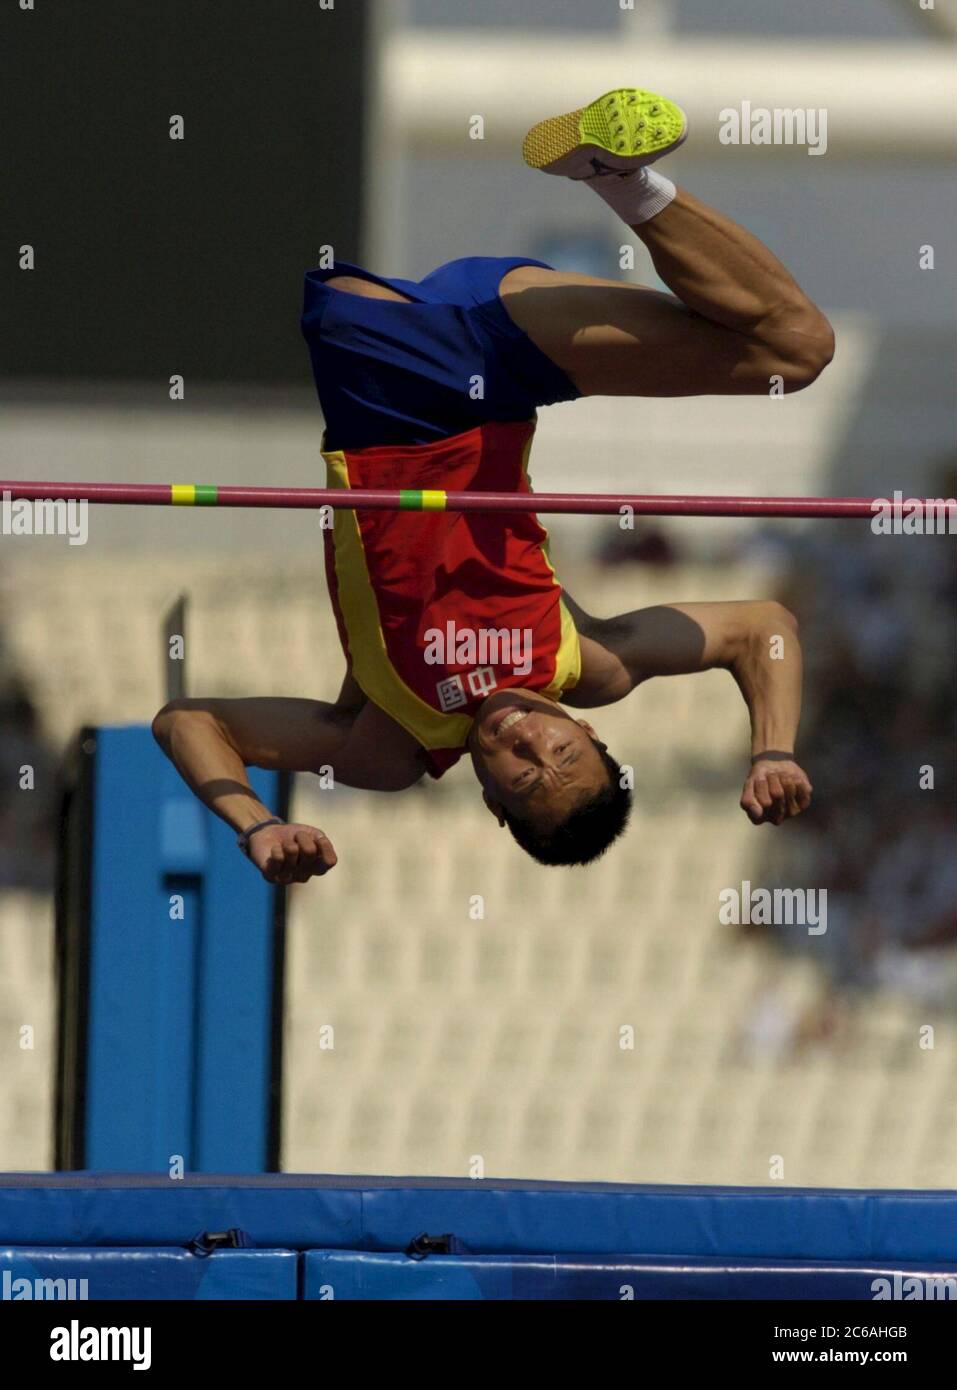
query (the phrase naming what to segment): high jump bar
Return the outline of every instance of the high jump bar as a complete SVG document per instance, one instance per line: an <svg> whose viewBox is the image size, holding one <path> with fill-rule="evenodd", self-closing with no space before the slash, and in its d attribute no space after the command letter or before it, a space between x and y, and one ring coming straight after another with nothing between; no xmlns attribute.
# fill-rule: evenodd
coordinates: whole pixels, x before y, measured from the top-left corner
<svg viewBox="0 0 957 1390"><path fill-rule="evenodd" d="M216 506L241 508L444 511L455 512L569 514L621 514L626 507L640 515L793 518L842 518L871 517L892 505L888 498L852 498L721 496L454 491L406 489L365 489L222 486L198 484L149 484L16 481L0 481L0 500L57 500L126 505ZM906 504L935 509L941 499L908 500Z"/></svg>

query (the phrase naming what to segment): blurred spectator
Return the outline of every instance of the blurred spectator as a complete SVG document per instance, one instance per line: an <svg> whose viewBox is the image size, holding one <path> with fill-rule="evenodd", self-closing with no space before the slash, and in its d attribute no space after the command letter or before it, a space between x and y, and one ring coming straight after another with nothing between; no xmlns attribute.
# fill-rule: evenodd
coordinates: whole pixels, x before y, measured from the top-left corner
<svg viewBox="0 0 957 1390"><path fill-rule="evenodd" d="M955 738L957 731L957 537L879 537L855 528L815 527L791 542L791 565L784 599L801 621L806 657L806 705L798 753L816 788L814 813L795 824L795 834L776 856L775 878L785 887L800 861L802 881L828 888L830 931L810 944L834 985L844 992L881 986L929 1003L957 1005L957 818ZM930 494L953 497L957 474L942 470Z"/></svg>
<svg viewBox="0 0 957 1390"><path fill-rule="evenodd" d="M673 566L678 558L673 543L664 530L644 518L637 518L634 530L620 529L610 530L607 538L596 552L595 558L600 565L608 568L631 564L641 564L665 568Z"/></svg>

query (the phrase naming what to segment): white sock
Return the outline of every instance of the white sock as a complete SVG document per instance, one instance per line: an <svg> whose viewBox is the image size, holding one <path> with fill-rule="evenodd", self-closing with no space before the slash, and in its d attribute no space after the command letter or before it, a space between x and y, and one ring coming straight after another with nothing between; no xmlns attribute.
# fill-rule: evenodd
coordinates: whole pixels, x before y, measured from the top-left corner
<svg viewBox="0 0 957 1390"><path fill-rule="evenodd" d="M583 181L587 186L595 191L617 214L629 226L639 225L649 220L664 209L676 197L676 187L668 178L651 169L642 168L623 175L603 174Z"/></svg>

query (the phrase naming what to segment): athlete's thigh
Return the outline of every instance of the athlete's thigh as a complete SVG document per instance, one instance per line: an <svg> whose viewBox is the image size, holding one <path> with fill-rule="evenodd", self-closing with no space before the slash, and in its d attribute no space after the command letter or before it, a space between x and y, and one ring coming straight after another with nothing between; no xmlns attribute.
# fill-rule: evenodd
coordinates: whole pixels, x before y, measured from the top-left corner
<svg viewBox="0 0 957 1390"><path fill-rule="evenodd" d="M526 265L507 272L498 291L509 316L585 395L628 395L673 396L704 394L745 394L766 388L768 376L767 350L743 335L724 328L694 313L671 295L645 287Z"/></svg>
<svg viewBox="0 0 957 1390"><path fill-rule="evenodd" d="M344 274L333 276L325 281L326 286L341 292L350 293L360 297L405 302L412 302L409 297L389 287L357 277Z"/></svg>

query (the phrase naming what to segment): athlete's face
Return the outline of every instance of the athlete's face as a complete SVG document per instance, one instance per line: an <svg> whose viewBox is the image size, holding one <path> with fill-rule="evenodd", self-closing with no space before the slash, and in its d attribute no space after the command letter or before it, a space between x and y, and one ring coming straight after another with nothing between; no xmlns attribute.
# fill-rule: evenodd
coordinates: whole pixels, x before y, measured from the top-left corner
<svg viewBox="0 0 957 1390"><path fill-rule="evenodd" d="M473 765L483 789L485 803L502 824L505 810L545 831L562 821L584 800L607 787L608 775L591 725L574 718L541 693L512 688L486 698L474 719L468 743Z"/></svg>

